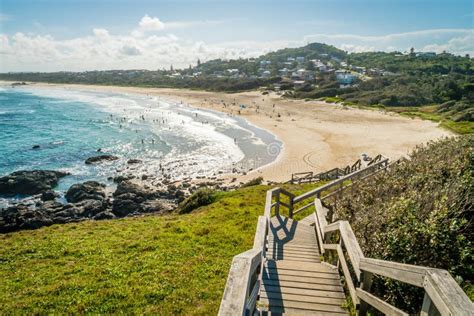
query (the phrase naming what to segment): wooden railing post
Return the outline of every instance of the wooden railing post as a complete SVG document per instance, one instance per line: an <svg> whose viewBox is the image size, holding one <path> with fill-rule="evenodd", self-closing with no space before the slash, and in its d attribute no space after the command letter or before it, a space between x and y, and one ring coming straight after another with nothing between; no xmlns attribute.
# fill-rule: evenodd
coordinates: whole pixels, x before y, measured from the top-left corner
<svg viewBox="0 0 474 316"><path fill-rule="evenodd" d="M433 302L429 296L428 293L425 292L423 302L422 309L420 313L420 316L436 316L440 315L440 314Z"/></svg>
<svg viewBox="0 0 474 316"><path fill-rule="evenodd" d="M279 216L280 202L280 191L278 191L275 198L276 203L275 206L275 216Z"/></svg>
<svg viewBox="0 0 474 316"><path fill-rule="evenodd" d="M370 292L370 289L372 284L373 274L369 272L365 271L362 271L361 276L361 281L360 288L366 292ZM364 316L367 315L368 306L370 306L364 300L360 300L360 307L358 313L358 315Z"/></svg>
<svg viewBox="0 0 474 316"><path fill-rule="evenodd" d="M289 196L289 217L292 218L293 218L294 203L293 198L294 200L294 196Z"/></svg>

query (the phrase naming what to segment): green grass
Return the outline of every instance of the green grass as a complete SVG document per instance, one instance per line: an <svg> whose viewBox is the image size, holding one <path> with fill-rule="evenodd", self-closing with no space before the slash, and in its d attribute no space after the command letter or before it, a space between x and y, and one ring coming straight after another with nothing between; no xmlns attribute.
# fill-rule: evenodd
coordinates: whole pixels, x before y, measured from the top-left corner
<svg viewBox="0 0 474 316"><path fill-rule="evenodd" d="M89 221L47 227L32 231L24 231L0 235L0 314L89 313L139 313L208 315L217 313L230 266L233 256L252 247L258 215L263 215L265 192L271 187L259 185L228 192L217 193L215 202L186 215L149 216L103 221ZM301 193L319 184L306 185L284 185L293 192Z"/></svg>
<svg viewBox="0 0 474 316"><path fill-rule="evenodd" d="M332 103L339 103L343 101L341 98L337 97L327 97L323 98L325 102Z"/></svg>
<svg viewBox="0 0 474 316"><path fill-rule="evenodd" d="M444 115L436 112L438 105L433 105L418 107L386 107L382 105L375 105L373 106L357 106L358 108L365 109L376 109L378 110L383 109L387 111L394 112L407 117L416 118L438 122L439 126L447 129L457 134L463 135L466 134L474 134L474 122L464 121L456 122L452 120Z"/></svg>

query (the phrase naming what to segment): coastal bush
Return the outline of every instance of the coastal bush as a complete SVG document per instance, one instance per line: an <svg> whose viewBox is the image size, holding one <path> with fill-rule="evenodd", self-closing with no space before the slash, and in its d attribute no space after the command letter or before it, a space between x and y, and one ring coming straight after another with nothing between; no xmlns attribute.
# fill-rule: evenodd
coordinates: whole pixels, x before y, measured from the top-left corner
<svg viewBox="0 0 474 316"><path fill-rule="evenodd" d="M262 184L263 180L263 177L259 177L255 178L242 185L241 187L248 187Z"/></svg>
<svg viewBox="0 0 474 316"><path fill-rule="evenodd" d="M467 292L472 294L472 285L474 274L473 227L474 183L474 136L470 135L456 138L449 138L418 147L410 156L410 161L393 165L389 172L380 174L360 183L346 192L338 202L336 218L348 220L351 224L364 253L368 257L444 269L448 270ZM408 286L386 280L379 279L374 284L374 288L379 295L398 307L413 313L421 304L423 297L422 291Z"/></svg>
<svg viewBox="0 0 474 316"><path fill-rule="evenodd" d="M207 188L203 188L198 190L195 192L181 203L180 204L178 209L180 214L185 214L189 213L198 208L202 206L208 205L215 201L216 195L215 191Z"/></svg>

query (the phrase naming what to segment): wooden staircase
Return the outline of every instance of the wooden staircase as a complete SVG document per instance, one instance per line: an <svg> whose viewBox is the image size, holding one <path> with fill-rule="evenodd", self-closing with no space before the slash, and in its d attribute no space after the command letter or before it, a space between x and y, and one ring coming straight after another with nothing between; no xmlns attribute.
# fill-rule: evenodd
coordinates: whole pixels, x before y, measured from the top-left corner
<svg viewBox="0 0 474 316"><path fill-rule="evenodd" d="M383 277L424 289L424 297L420 315L425 316L452 316L463 315L474 316L474 305L449 273L444 270L365 257L349 222L341 220L333 221L334 210L339 196L354 184L389 168L388 159L383 159L317 188L297 196L282 188L274 188L267 191L264 214L258 218L253 248L234 257L228 276L218 315L309 315L347 315L348 311L341 306L350 303L358 315L367 315L369 308L387 315L409 315L373 293L371 293L372 278ZM311 214L300 221L293 220L293 215L313 210ZM334 198L331 212L322 204ZM341 281L344 277L344 289Z"/></svg>
<svg viewBox="0 0 474 316"><path fill-rule="evenodd" d="M345 300L345 296L338 271L328 265L321 262L319 248L315 233L314 228L308 225L283 216L275 216L271 218L266 255L267 260L264 266L262 282L260 292L260 299L257 304L261 309L274 314L302 315L306 314L319 315L347 315L347 311L341 307Z"/></svg>

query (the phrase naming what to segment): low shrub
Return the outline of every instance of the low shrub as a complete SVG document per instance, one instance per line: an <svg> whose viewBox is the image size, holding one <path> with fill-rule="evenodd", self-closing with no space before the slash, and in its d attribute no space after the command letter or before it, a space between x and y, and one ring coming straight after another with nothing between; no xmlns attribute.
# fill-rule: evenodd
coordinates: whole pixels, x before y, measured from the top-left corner
<svg viewBox="0 0 474 316"><path fill-rule="evenodd" d="M208 205L214 202L216 198L216 192L213 190L207 188L203 188L195 192L189 197L182 202L179 206L178 211L181 214L185 214L189 213L198 208L202 206Z"/></svg>

